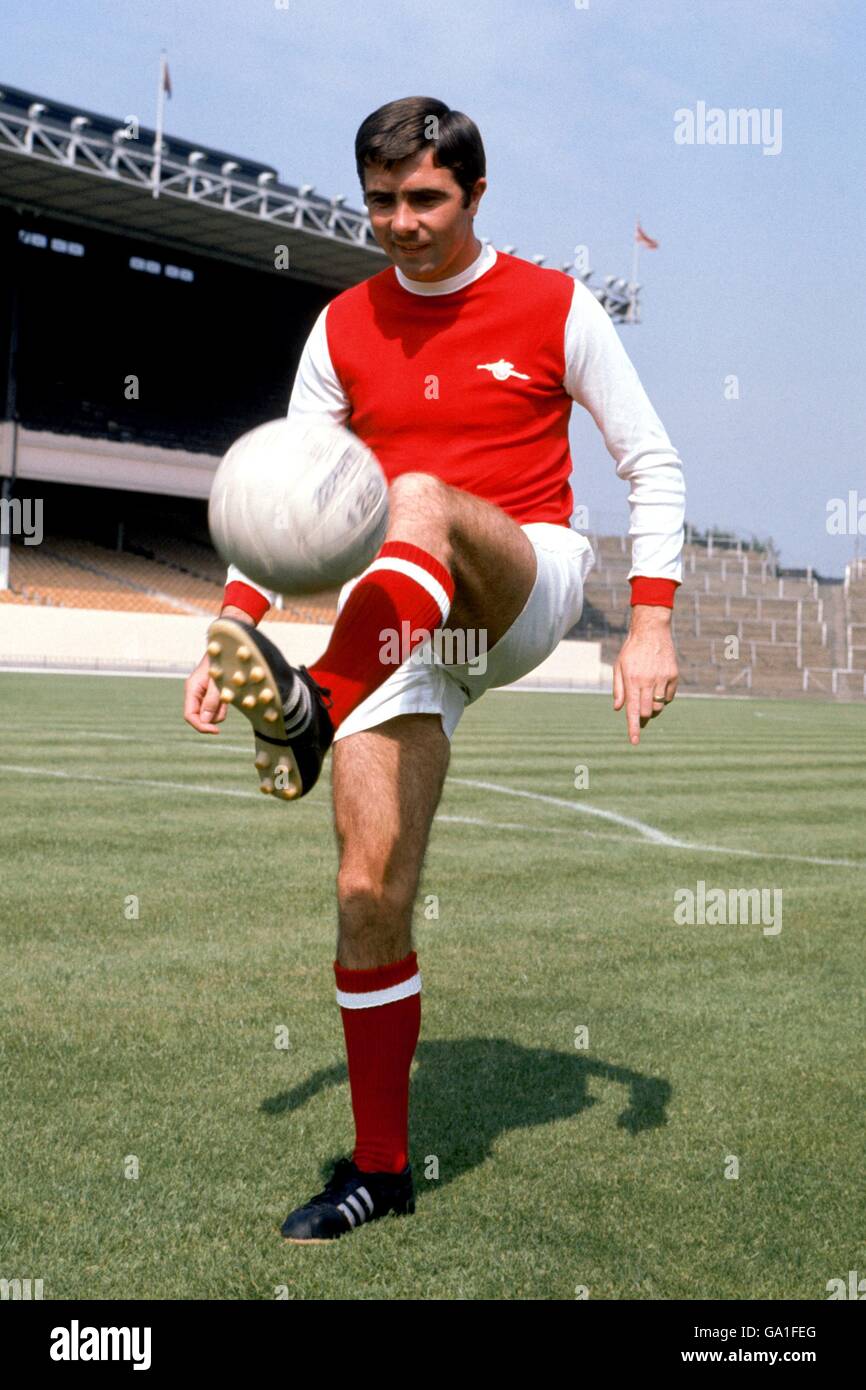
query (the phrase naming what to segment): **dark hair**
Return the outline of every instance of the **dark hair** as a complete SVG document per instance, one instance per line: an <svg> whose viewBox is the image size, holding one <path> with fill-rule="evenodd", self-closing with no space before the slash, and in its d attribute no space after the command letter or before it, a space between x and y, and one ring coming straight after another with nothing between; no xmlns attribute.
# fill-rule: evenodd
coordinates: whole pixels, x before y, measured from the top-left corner
<svg viewBox="0 0 866 1390"><path fill-rule="evenodd" d="M388 171L398 161L411 157L425 147L433 145L435 165L449 169L463 191L463 207L468 206L474 185L486 173L486 157L480 133L474 122L462 112L451 110L444 102L428 97L408 97L387 103L369 115L359 127L355 141L356 164L361 185L365 191L365 166L370 163L381 163ZM431 127L430 117L436 119ZM435 136L430 134L431 129L437 132Z"/></svg>

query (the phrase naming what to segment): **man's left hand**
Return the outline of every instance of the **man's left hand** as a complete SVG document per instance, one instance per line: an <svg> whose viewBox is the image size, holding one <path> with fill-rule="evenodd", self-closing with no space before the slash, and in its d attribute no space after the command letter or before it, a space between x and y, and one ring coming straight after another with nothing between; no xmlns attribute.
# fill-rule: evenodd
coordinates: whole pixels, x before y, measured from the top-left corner
<svg viewBox="0 0 866 1390"><path fill-rule="evenodd" d="M614 665L613 676L614 711L619 711L625 704L629 739L632 744L639 744L641 729L673 700L677 689L679 672L671 633L672 609L660 606L638 604L632 607L630 632Z"/></svg>

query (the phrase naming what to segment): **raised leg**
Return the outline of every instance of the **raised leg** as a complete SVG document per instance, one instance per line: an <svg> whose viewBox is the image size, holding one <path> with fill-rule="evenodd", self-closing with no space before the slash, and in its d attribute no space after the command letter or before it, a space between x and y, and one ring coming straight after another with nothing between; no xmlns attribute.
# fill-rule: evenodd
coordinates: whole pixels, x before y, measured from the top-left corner
<svg viewBox="0 0 866 1390"><path fill-rule="evenodd" d="M495 505L422 472L403 474L391 484L389 524L386 541L404 541L423 547L454 575L455 592L448 620L448 628L485 630L488 650L506 632L523 609L535 581L536 561L534 549L517 522Z"/></svg>
<svg viewBox="0 0 866 1390"><path fill-rule="evenodd" d="M337 617L326 651L308 668L313 681L330 692L330 716L335 728L400 665L426 636L437 630L451 633L452 650L477 653L491 649L516 621L530 594L538 571L534 549L522 528L500 508L423 472L402 475L391 484L388 534L375 561L356 581Z"/></svg>

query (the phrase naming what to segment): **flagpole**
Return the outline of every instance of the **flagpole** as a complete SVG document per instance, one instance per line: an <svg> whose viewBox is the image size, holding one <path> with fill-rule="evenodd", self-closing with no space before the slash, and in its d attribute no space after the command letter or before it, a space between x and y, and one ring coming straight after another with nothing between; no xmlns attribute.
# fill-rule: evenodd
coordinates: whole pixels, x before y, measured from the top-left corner
<svg viewBox="0 0 866 1390"><path fill-rule="evenodd" d="M155 155L153 167L153 184L152 195L154 199L159 197L161 172L163 140L165 89L166 53L162 49L160 58L156 129L154 147Z"/></svg>
<svg viewBox="0 0 866 1390"><path fill-rule="evenodd" d="M638 272L639 256L639 243L637 235L637 228L640 223L639 215L636 215L633 236L631 284L635 287L631 292L631 300L627 317L627 322L635 322L634 313Z"/></svg>

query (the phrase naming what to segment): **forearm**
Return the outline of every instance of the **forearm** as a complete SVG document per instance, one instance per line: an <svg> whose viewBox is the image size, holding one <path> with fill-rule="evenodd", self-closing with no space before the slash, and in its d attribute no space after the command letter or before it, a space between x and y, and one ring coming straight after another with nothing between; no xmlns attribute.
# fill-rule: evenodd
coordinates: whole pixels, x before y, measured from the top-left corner
<svg viewBox="0 0 866 1390"><path fill-rule="evenodd" d="M685 492L681 464L673 449L670 456L653 455L631 464L629 501L630 517L629 533L632 539L632 564L628 577L631 590L631 609L644 609L649 615L667 612L668 626L677 590L682 581L682 552L684 537Z"/></svg>

